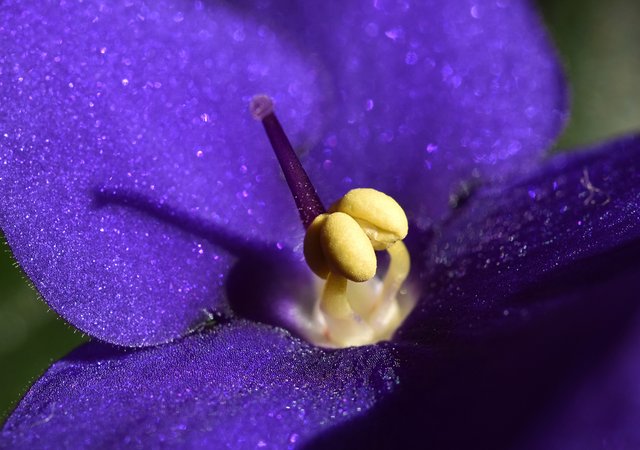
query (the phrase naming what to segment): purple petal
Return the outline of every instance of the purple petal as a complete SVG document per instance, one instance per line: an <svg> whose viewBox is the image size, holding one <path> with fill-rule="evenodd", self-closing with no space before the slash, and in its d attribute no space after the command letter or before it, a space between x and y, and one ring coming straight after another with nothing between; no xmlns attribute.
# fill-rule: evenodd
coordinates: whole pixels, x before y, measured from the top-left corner
<svg viewBox="0 0 640 450"><path fill-rule="evenodd" d="M603 359L601 366L583 382L568 385L556 403L551 405L552 409L542 416L540 425L525 438L525 442L519 448L527 449L564 450L595 449L631 449L640 447L640 385L638 381L640 377L640 328L636 322L631 333L625 335L617 350Z"/></svg>
<svg viewBox="0 0 640 450"><path fill-rule="evenodd" d="M264 19L288 31L307 53L315 55L326 69L329 90L322 93L322 115L329 118L323 130L321 145L316 146L308 164L313 179L326 199L332 201L352 187L371 186L392 194L409 210L409 217L426 225L446 211L449 193L461 180L473 177L503 178L507 172L523 172L534 165L562 128L568 105L563 75L538 14L529 1L465 1L436 0L413 2L377 0L340 2L304 2L294 16L278 14L291 2L280 1L265 2ZM254 9L254 2L247 2L246 12Z"/></svg>
<svg viewBox="0 0 640 450"><path fill-rule="evenodd" d="M246 108L249 96L265 90L277 99L279 114L294 141L313 151L307 164L327 203L355 185L374 186L398 195L421 228L442 212L451 186L477 168L490 167L494 176L529 165L557 134L566 110L564 86L557 62L529 2L471 4L440 1L390 8L383 2L347 2L341 7L312 3L299 10L289 4L230 10L204 3L119 1L106 4L92 0L80 3L4 2L0 28L3 36L0 93L4 105L0 121L0 223L21 265L50 305L75 326L96 337L121 344L142 345L167 341L202 323L212 310L224 309L223 278L234 260L256 249L246 239L264 241L268 251L300 246L302 229L259 126L252 123Z"/></svg>
<svg viewBox="0 0 640 450"><path fill-rule="evenodd" d="M552 159L531 176L519 178L505 185L475 193L467 203L460 207L456 215L436 232L432 245L413 255L424 283L425 297L411 320L419 330L408 331L413 325L407 325L407 331L434 336L455 331L472 335L482 333L485 326L514 324L547 305L528 305L527 298L546 286L542 282L561 288L553 279L570 267L596 260L617 249L627 249L628 253L615 266L636 263L640 258L640 252L632 244L640 238L640 137L630 137L602 145L590 151L574 153ZM575 280L563 288L571 289L579 282ZM519 295L519 303L513 303Z"/></svg>
<svg viewBox="0 0 640 450"><path fill-rule="evenodd" d="M307 121L318 93L313 68L271 30L227 9L186 1L140 2L37 2L4 2L0 25L2 37L0 92L3 108L0 120L0 225L22 266L51 307L77 327L94 336L117 343L139 345L168 341L205 320L209 310L221 307L225 271L248 248L247 239L269 242L271 250L298 244L302 230L264 133L248 112L248 100L257 92L268 90L281 103L282 115L297 142L313 134L313 122ZM294 93L288 85L293 79L302 90Z"/></svg>
<svg viewBox="0 0 640 450"><path fill-rule="evenodd" d="M131 446L141 448L171 447L200 448L276 448L299 447L320 432L365 412L395 388L394 358L382 349L362 348L339 352L316 349L272 328L237 321L218 329L190 336L178 342L150 349L128 351L99 344L89 344L53 366L32 388L5 426L0 443L15 448L29 448L51 444L59 448L86 448Z"/></svg>

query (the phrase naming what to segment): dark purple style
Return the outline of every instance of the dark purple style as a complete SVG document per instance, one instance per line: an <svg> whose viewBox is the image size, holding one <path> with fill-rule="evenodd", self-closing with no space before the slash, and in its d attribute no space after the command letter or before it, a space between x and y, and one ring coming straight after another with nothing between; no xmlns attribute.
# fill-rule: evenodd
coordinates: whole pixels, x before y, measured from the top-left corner
<svg viewBox="0 0 640 450"><path fill-rule="evenodd" d="M304 229L308 228L316 217L326 212L324 207L315 189L294 150L273 109L274 105L270 97L263 95L258 95L251 100L250 109L255 118L261 121L284 175L297 207Z"/></svg>
<svg viewBox="0 0 640 450"><path fill-rule="evenodd" d="M225 2L180 0L50 1L6 0L0 10L0 224L17 259L46 302L69 323L96 339L57 362L36 382L3 426L0 447L21 448L518 448L531 449L636 448L640 446L640 320L637 297L640 281L640 137L627 137L580 152L544 159L568 116L567 91L559 64L534 8L528 1L465 0L301 2L270 0ZM278 114L322 202L329 204L354 187L373 187L394 196L407 212L413 269L409 281L420 293L418 305L391 342L339 350L319 349L290 333L292 303L309 297L311 279L300 252L305 229L263 131L246 110L256 93L269 93L276 101Z"/></svg>

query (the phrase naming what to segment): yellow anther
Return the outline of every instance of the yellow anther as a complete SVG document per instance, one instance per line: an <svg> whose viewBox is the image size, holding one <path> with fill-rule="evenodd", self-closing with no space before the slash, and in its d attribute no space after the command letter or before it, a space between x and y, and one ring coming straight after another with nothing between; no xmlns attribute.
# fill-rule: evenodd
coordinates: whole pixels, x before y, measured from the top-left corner
<svg viewBox="0 0 640 450"><path fill-rule="evenodd" d="M330 208L330 212L341 212L347 214L358 222L371 241L375 250L385 250L396 242L405 238L408 231L408 221L403 209L393 198L379 191L369 188L359 188L350 191Z"/></svg>
<svg viewBox="0 0 640 450"><path fill-rule="evenodd" d="M401 288L409 273L410 259L407 249L402 242L408 231L407 217L397 202L387 195L373 189L354 189L333 205L329 212L316 217L308 228L304 241L304 257L314 273L325 280L316 309L319 319L308 332L314 342L331 347L342 347L363 345L389 339L416 303L411 298L407 299ZM386 250L390 257L387 273L382 280L374 278L377 268L375 250ZM349 285L348 280L359 283Z"/></svg>
<svg viewBox="0 0 640 450"><path fill-rule="evenodd" d="M350 280L358 282L369 280L376 274L377 262L374 250L369 239L358 223L350 216L341 212L336 212L328 216L324 221L320 233L322 249L327 262L332 271Z"/></svg>
<svg viewBox="0 0 640 450"><path fill-rule="evenodd" d="M328 216L328 214L322 214L317 216L306 231L303 250L305 259L310 269L318 276L326 280L330 272L330 268L324 255L321 242L321 231Z"/></svg>

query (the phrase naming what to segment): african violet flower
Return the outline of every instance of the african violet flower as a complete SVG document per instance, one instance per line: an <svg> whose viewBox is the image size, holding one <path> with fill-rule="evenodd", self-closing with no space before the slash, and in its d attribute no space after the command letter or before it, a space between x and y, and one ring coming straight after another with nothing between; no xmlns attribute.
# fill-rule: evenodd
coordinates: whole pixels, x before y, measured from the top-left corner
<svg viewBox="0 0 640 450"><path fill-rule="evenodd" d="M160 2L86 0L54 2L7 1L2 4L0 70L0 224L20 264L49 305L73 325L97 339L56 363L31 389L4 426L2 445L21 447L171 446L215 448L291 447L476 447L583 448L607 442L622 446L638 443L637 375L640 371L632 349L619 354L583 386L580 374L604 357L633 321L638 280L638 139L630 138L541 163L541 156L560 132L567 109L562 73L532 6L526 1L324 2ZM301 257L303 230L264 137L246 111L249 99L258 92L270 92L323 202L331 203L353 187L373 187L393 195L408 213L413 271L408 284L417 287L418 305L390 342L336 350L321 349L288 332L302 319L291 311L312 291L309 272ZM457 207L450 210L446 203L462 182L466 195L453 195Z"/></svg>

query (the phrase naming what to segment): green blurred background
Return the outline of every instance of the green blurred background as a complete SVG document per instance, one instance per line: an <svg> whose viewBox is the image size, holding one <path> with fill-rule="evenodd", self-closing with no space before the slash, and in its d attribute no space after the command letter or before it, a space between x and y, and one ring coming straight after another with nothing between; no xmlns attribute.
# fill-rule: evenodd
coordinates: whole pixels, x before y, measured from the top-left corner
<svg viewBox="0 0 640 450"><path fill-rule="evenodd" d="M564 62L572 89L572 119L557 148L565 148L585 145L613 136L640 130L640 0L538 0L540 7ZM53 362L86 340L48 309L28 283L23 274L18 270L0 233L0 422L11 410L15 403L38 376Z"/></svg>

